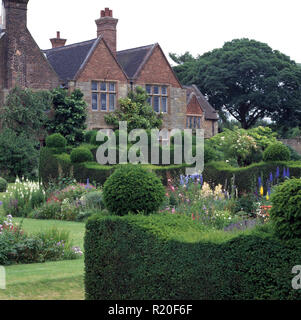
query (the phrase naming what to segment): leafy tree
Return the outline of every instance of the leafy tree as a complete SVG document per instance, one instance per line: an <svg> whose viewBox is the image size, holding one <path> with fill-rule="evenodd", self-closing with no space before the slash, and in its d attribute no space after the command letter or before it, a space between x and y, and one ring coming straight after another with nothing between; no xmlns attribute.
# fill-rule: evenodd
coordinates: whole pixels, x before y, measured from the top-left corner
<svg viewBox="0 0 301 320"><path fill-rule="evenodd" d="M182 64L187 62L191 62L194 61L194 57L188 52L183 53L185 54L179 55L178 55L174 53L169 53L170 58L175 62L178 64Z"/></svg>
<svg viewBox="0 0 301 320"><path fill-rule="evenodd" d="M69 144L74 145L84 141L84 131L86 128L87 111L87 107L86 103L83 98L83 93L79 89L75 89L69 96L67 90L60 88L52 90L54 115L53 118L48 121L47 125L47 129L52 133L59 133L64 136L67 140Z"/></svg>
<svg viewBox="0 0 301 320"><path fill-rule="evenodd" d="M135 90L129 93L127 98L123 98L119 100L120 107L121 108L105 116L105 120L108 125L112 125L115 129L119 129L119 121L127 121L128 132L134 129L145 129L160 128L162 125L162 114L157 115L151 106L147 102L148 96L145 90L140 87L136 87Z"/></svg>
<svg viewBox="0 0 301 320"><path fill-rule="evenodd" d="M203 93L209 98L209 102L221 113L230 114L241 123L242 127L246 129L252 127L257 121L269 116L279 124L287 126L297 126L301 121L301 68L287 56L276 50L272 50L268 45L254 40L244 39L236 39L226 43L223 47L204 54L195 59L189 60L173 68L180 81L185 84L196 84ZM175 62L181 62L181 58L176 57Z"/></svg>
<svg viewBox="0 0 301 320"><path fill-rule="evenodd" d="M44 126L47 119L47 113L46 111L50 109L52 100L49 91L42 91L34 92L29 89L23 89L16 87L10 91L0 116L3 128L8 128L14 131L18 135L23 135L29 138L36 140L46 132Z"/></svg>
<svg viewBox="0 0 301 320"><path fill-rule="evenodd" d="M1 174L8 178L13 178L17 176L21 177L23 176L29 178L36 176L37 172L39 152L38 151L36 142L32 139L28 138L28 136L24 133L17 134L14 130L8 128L1 131L0 136L0 166Z"/></svg>

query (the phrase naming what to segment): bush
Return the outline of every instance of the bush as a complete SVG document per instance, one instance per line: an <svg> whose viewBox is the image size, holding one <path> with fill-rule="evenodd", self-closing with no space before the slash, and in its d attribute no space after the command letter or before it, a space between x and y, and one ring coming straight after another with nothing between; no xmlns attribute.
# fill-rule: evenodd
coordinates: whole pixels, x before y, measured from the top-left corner
<svg viewBox="0 0 301 320"><path fill-rule="evenodd" d="M61 206L60 202L56 201L51 201L44 204L44 205L37 209L33 211L29 214L29 217L35 219L49 220L56 219L57 216L60 215L61 211Z"/></svg>
<svg viewBox="0 0 301 320"><path fill-rule="evenodd" d="M5 179L0 177L0 192L6 192L8 183L7 182Z"/></svg>
<svg viewBox="0 0 301 320"><path fill-rule="evenodd" d="M276 232L280 238L286 239L293 238L301 238L301 179L290 179L276 187L271 197L272 204L272 208L270 214L271 218L274 223Z"/></svg>
<svg viewBox="0 0 301 320"><path fill-rule="evenodd" d="M114 171L114 172L105 182L103 190L103 196L105 205L108 210L118 215L125 215L130 212L134 213L143 212L147 214L158 210L164 199L165 191L160 179L153 173L145 169L138 165L123 165Z"/></svg>
<svg viewBox="0 0 301 320"><path fill-rule="evenodd" d="M70 156L72 164L73 163L77 163L88 162L93 160L93 156L92 152L88 149L83 147L78 147L72 151Z"/></svg>
<svg viewBox="0 0 301 320"><path fill-rule="evenodd" d="M148 216L136 215L130 215L122 217L91 217L87 222L84 242L85 254L85 293L88 300L263 300L271 299L276 300L301 299L300 292L292 289L291 284L293 276L291 272L292 266L301 264L301 240L283 241L272 236L269 225L258 227L249 235L236 236L227 234L219 235L217 241L212 234L208 237L191 218L175 214L157 214Z"/></svg>
<svg viewBox="0 0 301 320"><path fill-rule="evenodd" d="M91 140L91 137L95 135L95 132L97 132L97 130L88 130L90 131L85 131L84 136L84 141L88 144L90 144Z"/></svg>
<svg viewBox="0 0 301 320"><path fill-rule="evenodd" d="M88 193L83 197L83 204L86 208L93 209L101 209L103 205L102 196L102 192L98 191L92 191Z"/></svg>
<svg viewBox="0 0 301 320"><path fill-rule="evenodd" d="M263 160L267 162L270 161L286 161L290 160L290 152L289 150L284 144L280 143L270 145L264 152L263 155Z"/></svg>
<svg viewBox="0 0 301 320"><path fill-rule="evenodd" d="M62 135L58 133L53 133L55 134L49 135L46 139L46 146L49 148L62 148L66 147L67 143L67 141Z"/></svg>

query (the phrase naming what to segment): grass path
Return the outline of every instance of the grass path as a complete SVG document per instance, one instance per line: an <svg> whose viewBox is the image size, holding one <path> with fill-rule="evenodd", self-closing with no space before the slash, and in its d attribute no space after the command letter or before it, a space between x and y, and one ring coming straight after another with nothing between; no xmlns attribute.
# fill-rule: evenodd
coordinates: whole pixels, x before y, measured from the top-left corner
<svg viewBox="0 0 301 320"><path fill-rule="evenodd" d="M73 300L84 299L84 285L83 281L84 269L84 260L82 256L80 259L35 264L6 266L6 290L0 290L0 300ZM84 223L42 220L24 219L23 224L23 228L27 233L32 233L47 229L54 226L58 228L70 231L70 237L74 245L79 246L83 249ZM14 219L16 222L20 223L21 219Z"/></svg>

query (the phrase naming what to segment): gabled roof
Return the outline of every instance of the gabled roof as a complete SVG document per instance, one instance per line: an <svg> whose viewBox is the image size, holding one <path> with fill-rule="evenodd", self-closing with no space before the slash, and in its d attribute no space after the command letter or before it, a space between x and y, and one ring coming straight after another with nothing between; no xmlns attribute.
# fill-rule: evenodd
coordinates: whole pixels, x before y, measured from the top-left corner
<svg viewBox="0 0 301 320"><path fill-rule="evenodd" d="M211 105L197 87L196 85L192 85L190 86L184 86L182 87L186 89L187 95L187 107L194 95L195 96L196 96L198 102L205 115L205 119L210 120L218 120L218 116L217 112Z"/></svg>
<svg viewBox="0 0 301 320"><path fill-rule="evenodd" d="M43 50L43 51L53 68L59 76L62 81L66 82L69 80L73 80L78 71L86 59L93 47L97 39L87 41L47 50Z"/></svg>
<svg viewBox="0 0 301 320"><path fill-rule="evenodd" d="M151 44L153 45L144 46L125 50L119 51L117 53L117 59L120 64L125 72L127 74L128 78L132 79L136 78L139 73L139 72L156 46L158 44Z"/></svg>

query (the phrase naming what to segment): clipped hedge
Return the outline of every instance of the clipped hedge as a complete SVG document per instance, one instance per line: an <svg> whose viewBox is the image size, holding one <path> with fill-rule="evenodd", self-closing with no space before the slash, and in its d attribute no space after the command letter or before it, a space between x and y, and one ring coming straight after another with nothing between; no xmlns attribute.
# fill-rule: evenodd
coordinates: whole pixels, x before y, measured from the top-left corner
<svg viewBox="0 0 301 320"><path fill-rule="evenodd" d="M62 148L66 147L67 143L67 139L66 141L65 137L58 133L55 133L48 136L47 135L46 142L46 146L49 148Z"/></svg>
<svg viewBox="0 0 301 320"><path fill-rule="evenodd" d="M71 162L74 163L79 163L88 162L93 160L93 155L91 151L87 148L83 147L80 147L73 149L70 155Z"/></svg>
<svg viewBox="0 0 301 320"><path fill-rule="evenodd" d="M39 178L46 187L51 180L58 180L59 177L74 177L79 182L85 183L88 178L93 183L103 185L108 177L114 172L116 166L101 165L96 162L72 163L69 154L65 153L59 154L52 149L46 147L41 149L40 153ZM185 174L186 165L157 166L151 165L142 166L156 173L161 180L163 185L167 185L169 178L177 179L181 174ZM91 149L96 152L91 145Z"/></svg>
<svg viewBox="0 0 301 320"><path fill-rule="evenodd" d="M166 214L147 216L102 217L94 216L87 221L84 243L85 253L85 292L87 300L195 300L278 299L301 299L301 290L293 290L291 283L293 277L292 266L301 264L301 240L287 241L281 241L262 229L250 235L235 236L230 240L219 243L210 242L206 240L200 240L203 231L198 224L185 216Z"/></svg>
<svg viewBox="0 0 301 320"><path fill-rule="evenodd" d="M277 144L272 144L268 146L265 150L263 154L263 160L267 162L268 161L289 161L290 159L290 153L291 155L289 148L282 143L275 143Z"/></svg>
<svg viewBox="0 0 301 320"><path fill-rule="evenodd" d="M262 180L266 188L266 182L269 178L271 172L275 180L276 175L277 167L279 167L280 174L279 181L282 181L282 173L284 168L289 168L290 176L298 178L301 177L301 162L297 162L291 161L287 162L283 161L276 161L274 162L265 162L255 163L249 166L245 167L235 168L230 166L223 162L212 162L205 165L203 175L205 181L206 181L213 187L219 184L223 185L224 188L229 189L230 187L232 177L235 176L235 184L240 192L254 192L257 186L257 180L259 176L262 176Z"/></svg>

